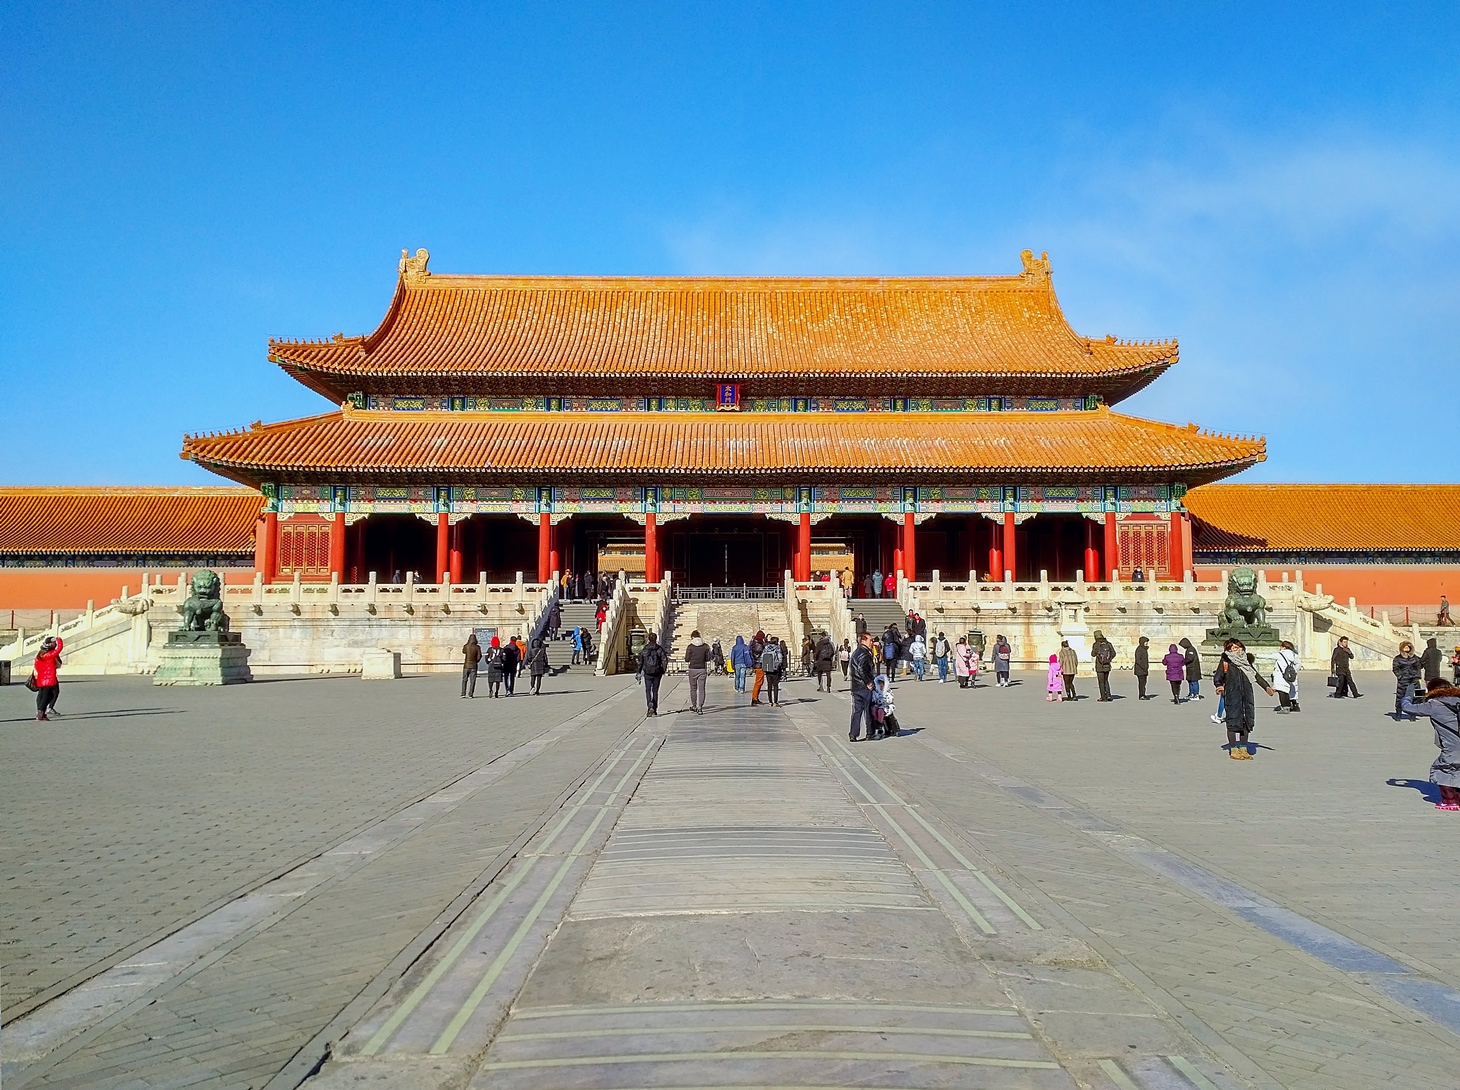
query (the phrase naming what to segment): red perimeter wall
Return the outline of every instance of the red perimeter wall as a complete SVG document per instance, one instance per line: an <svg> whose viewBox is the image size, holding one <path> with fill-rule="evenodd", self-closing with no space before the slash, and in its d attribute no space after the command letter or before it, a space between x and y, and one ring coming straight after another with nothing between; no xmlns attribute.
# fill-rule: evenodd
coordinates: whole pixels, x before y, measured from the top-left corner
<svg viewBox="0 0 1460 1090"><path fill-rule="evenodd" d="M1324 594L1332 594L1340 604L1346 604L1350 597L1355 598L1361 607L1390 611L1392 621L1404 621L1402 610L1409 607L1417 623L1430 623L1434 621L1440 595L1445 593L1454 604L1456 616L1460 618L1460 568L1435 566L1333 567L1305 566L1300 569L1264 568L1269 583L1280 583L1285 570L1290 581L1296 579L1296 570L1301 570L1306 591L1315 591L1320 583ZM1215 581L1220 575L1220 568L1197 568L1197 578L1202 581Z"/></svg>
<svg viewBox="0 0 1460 1090"><path fill-rule="evenodd" d="M0 627L6 625L10 610L84 610L89 599L99 609L119 597L124 585L134 594L141 589L143 569L114 567L96 568L0 568ZM254 576L254 568L215 568L227 584L252 583ZM182 569L161 569L151 571L152 582L175 583Z"/></svg>

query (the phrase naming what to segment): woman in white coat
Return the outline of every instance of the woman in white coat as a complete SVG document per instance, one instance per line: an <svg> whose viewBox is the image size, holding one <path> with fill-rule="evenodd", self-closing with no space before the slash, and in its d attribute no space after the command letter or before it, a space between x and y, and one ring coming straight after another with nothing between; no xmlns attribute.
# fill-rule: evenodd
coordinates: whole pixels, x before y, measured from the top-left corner
<svg viewBox="0 0 1460 1090"><path fill-rule="evenodd" d="M1272 678L1279 700L1278 713L1297 712L1301 711L1298 701L1298 683L1299 659L1292 643L1284 639L1276 655Z"/></svg>

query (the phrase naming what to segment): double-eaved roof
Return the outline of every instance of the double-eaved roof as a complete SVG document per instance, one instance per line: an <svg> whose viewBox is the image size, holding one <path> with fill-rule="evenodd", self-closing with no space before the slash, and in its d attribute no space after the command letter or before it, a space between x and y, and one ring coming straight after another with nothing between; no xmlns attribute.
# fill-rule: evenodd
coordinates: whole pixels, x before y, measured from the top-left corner
<svg viewBox="0 0 1460 1090"><path fill-rule="evenodd" d="M379 327L371 334L316 341L270 341L270 358L299 380L339 404L353 394L541 395L549 383L556 394L603 394L634 389L657 397L699 391L711 382L751 383L758 396L889 394L923 396L1026 393L1042 396L1098 396L1113 404L1152 381L1178 358L1177 341L1130 342L1081 336L1071 329L1055 296L1047 257L1023 253L1024 271L1014 276L890 278L505 277L431 274L424 250L403 258L396 292Z"/></svg>

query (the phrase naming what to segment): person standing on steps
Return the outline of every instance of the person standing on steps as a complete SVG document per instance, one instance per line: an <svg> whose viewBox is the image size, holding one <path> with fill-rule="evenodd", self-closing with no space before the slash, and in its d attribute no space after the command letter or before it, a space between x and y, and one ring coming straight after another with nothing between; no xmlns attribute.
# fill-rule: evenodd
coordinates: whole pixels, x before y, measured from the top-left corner
<svg viewBox="0 0 1460 1090"><path fill-rule="evenodd" d="M1275 657L1273 684L1278 696L1279 702L1278 712L1283 714L1301 712L1297 696L1297 683L1300 663L1292 641L1283 640Z"/></svg>
<svg viewBox="0 0 1460 1090"><path fill-rule="evenodd" d="M1134 662L1133 671L1138 683L1138 700L1148 700L1147 684L1150 667L1149 650L1149 637L1140 636L1134 654Z"/></svg>
<svg viewBox="0 0 1460 1090"><path fill-rule="evenodd" d="M713 650L702 640L699 630L693 630L685 654L690 694L690 709L696 714L703 714L709 665Z"/></svg>
<svg viewBox="0 0 1460 1090"><path fill-rule="evenodd" d="M1225 699L1227 746L1230 758L1238 760L1250 760L1254 757L1249 742L1250 734L1255 728L1255 689L1261 687L1269 697L1275 695L1275 691L1269 683L1258 674L1242 642L1234 639L1229 650L1225 651L1214 677L1217 692Z"/></svg>
<svg viewBox="0 0 1460 1090"><path fill-rule="evenodd" d="M869 597L879 598L883 597L884 577L879 568L874 570L871 577L872 583L872 593Z"/></svg>
<svg viewBox="0 0 1460 1090"><path fill-rule="evenodd" d="M662 646L658 643L656 633L650 632L647 636L646 644L640 652L638 666L644 683L647 716L657 716L657 706L660 684L668 665L668 657Z"/></svg>
<svg viewBox="0 0 1460 1090"><path fill-rule="evenodd" d="M1185 675L1185 657L1175 644L1170 644L1168 653L1161 660L1165 670L1165 678L1171 686L1173 704L1181 704L1181 685Z"/></svg>
<svg viewBox="0 0 1460 1090"><path fill-rule="evenodd" d="M1392 671L1396 677L1395 720L1407 718L1402 706L1405 697L1413 692L1419 682L1423 668L1420 658L1415 655L1413 644L1409 641L1401 641L1398 653L1392 660Z"/></svg>
<svg viewBox="0 0 1460 1090"><path fill-rule="evenodd" d="M851 713L849 736L851 742L859 742L862 732L862 724L865 719L869 739L872 733L872 723L870 713L870 702L876 673L872 650L872 640L869 633L863 632L859 637L856 648L852 651L849 662Z"/></svg>
<svg viewBox="0 0 1460 1090"><path fill-rule="evenodd" d="M859 641L861 636L868 632L868 628L864 613L859 612L855 619L855 636Z"/></svg>
<svg viewBox="0 0 1460 1090"><path fill-rule="evenodd" d="M1078 656L1074 649L1069 645L1068 640L1061 640L1057 658L1064 685L1064 699L1072 701L1078 700L1075 685L1075 678L1078 667Z"/></svg>
<svg viewBox="0 0 1460 1090"><path fill-rule="evenodd" d="M1095 630L1091 651L1100 695L1097 702L1112 702L1109 684L1109 678L1115 655L1115 648L1104 636L1102 631Z"/></svg>
<svg viewBox="0 0 1460 1090"><path fill-rule="evenodd" d="M1356 698L1361 696L1352 677L1351 666L1354 656L1346 636L1340 638L1331 656L1330 671L1336 681L1332 695L1335 698L1345 698L1351 695Z"/></svg>
<svg viewBox="0 0 1460 1090"><path fill-rule="evenodd" d="M760 704L760 694L765 681L765 674L760 661L766 645L766 634L762 631L757 631L751 641L749 648L753 664L754 676L751 705L756 705Z"/></svg>
<svg viewBox="0 0 1460 1090"><path fill-rule="evenodd" d="M998 687L1005 687L1009 686L1012 651L1011 645L1003 635L999 634L996 638L993 650L993 659Z"/></svg>
<svg viewBox="0 0 1460 1090"><path fill-rule="evenodd" d="M1407 693L1401 706L1411 719L1418 715L1429 717L1435 730L1435 743L1441 754L1431 765L1430 780L1440 788L1441 800L1435 805L1438 810L1460 811L1460 687L1451 686L1441 678L1429 682L1423 700L1416 700Z"/></svg>
<svg viewBox="0 0 1460 1090"><path fill-rule="evenodd" d="M461 698L474 698L474 690L478 675L478 668L482 653L476 634L471 632L462 648L463 658L463 669L461 689Z"/></svg>
<svg viewBox="0 0 1460 1090"><path fill-rule="evenodd" d="M561 607L558 599L554 598L549 608L547 623L547 636L552 639L557 639L561 625Z"/></svg>
<svg viewBox="0 0 1460 1090"><path fill-rule="evenodd" d="M543 677L550 671L550 664L547 640L541 637L534 641L532 648L529 652L527 664L531 683L531 696L540 695L540 689Z"/></svg>
<svg viewBox="0 0 1460 1090"><path fill-rule="evenodd" d="M1188 700L1203 700L1200 690L1201 670L1201 658L1189 638L1183 638L1178 642L1183 651L1185 676L1188 686Z"/></svg>

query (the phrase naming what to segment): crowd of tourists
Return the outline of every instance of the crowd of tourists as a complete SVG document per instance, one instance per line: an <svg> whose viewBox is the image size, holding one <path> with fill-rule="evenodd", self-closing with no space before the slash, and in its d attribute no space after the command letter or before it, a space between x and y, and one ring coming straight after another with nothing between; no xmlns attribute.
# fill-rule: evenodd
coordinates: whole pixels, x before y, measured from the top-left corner
<svg viewBox="0 0 1460 1090"><path fill-rule="evenodd" d="M556 672L551 666L547 639L540 637L534 639L530 646L519 636L508 637L490 636L488 647L482 647L474 631L468 637L462 649L463 667L460 696L464 699L474 699L477 680L482 670L486 673L487 696L491 698L511 697L516 694L516 683L523 674L527 676L530 696L540 695L543 677Z"/></svg>

